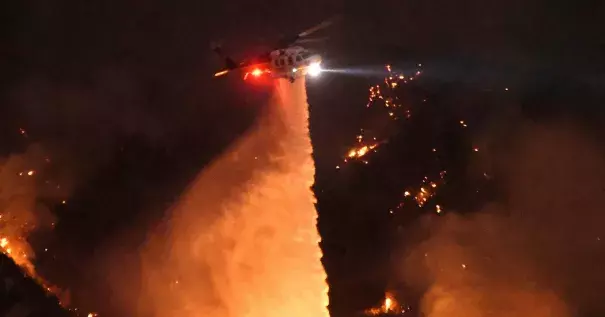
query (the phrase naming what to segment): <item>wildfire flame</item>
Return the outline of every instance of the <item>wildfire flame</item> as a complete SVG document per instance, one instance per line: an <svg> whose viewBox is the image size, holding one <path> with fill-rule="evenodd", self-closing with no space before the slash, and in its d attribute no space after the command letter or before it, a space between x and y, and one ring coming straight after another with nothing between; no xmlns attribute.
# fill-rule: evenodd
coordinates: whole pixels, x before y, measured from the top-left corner
<svg viewBox="0 0 605 317"><path fill-rule="evenodd" d="M379 307L374 307L366 310L365 313L366 315L375 316L385 314L402 314L406 312L406 310L395 298L391 293L387 292L383 301L382 305Z"/></svg>
<svg viewBox="0 0 605 317"><path fill-rule="evenodd" d="M54 295L58 298L61 305L65 307L69 302L59 288L47 282L47 281L37 274L36 270L26 250L29 248L28 244L20 237L14 239L10 239L6 237L2 237L0 240L0 251L15 262L18 266L22 268L28 276L38 283L44 290Z"/></svg>
<svg viewBox="0 0 605 317"><path fill-rule="evenodd" d="M423 73L419 70L412 74L406 75L394 71L391 65L385 65L387 73L383 80L383 83L371 85L368 89L369 93L366 108L384 109L384 115L393 120L397 120L401 118L408 119L412 118L412 111L409 107L405 107L399 98L398 93L402 86L415 79ZM419 207L425 207L429 201L437 195L437 189L446 183L445 179L446 171L441 171L438 177L429 178L425 177L417 187L405 190L403 194L403 198L395 208L389 209L390 214L395 213L394 209L402 209L407 199L413 199L414 203ZM349 149L344 156L344 163L355 161L359 161L365 164L369 164L369 158L370 154L375 152L380 145L388 142L388 136L380 135L372 136L368 136L369 130L361 129L360 133L356 136L356 144ZM434 209L438 215L444 212L443 205L435 204ZM461 128L469 128L468 122L464 120L457 120ZM431 150L436 155L436 159L439 160L439 155L436 147ZM479 147L474 146L470 150L474 152L479 152ZM337 165L336 170L342 169L342 165ZM424 98L421 103L426 103L428 99ZM417 65L422 68L422 63Z"/></svg>
<svg viewBox="0 0 605 317"><path fill-rule="evenodd" d="M0 186L6 190L0 191L0 229L0 252L11 259L17 265L32 279L40 285L43 289L57 297L64 308L69 302L60 289L54 286L37 274L33 261L35 254L27 239L29 234L41 226L54 226L54 222L47 222L40 219L40 215L37 211L38 205L38 198L48 198L59 199L64 194L59 185L47 180L41 183L39 178L44 175L43 166L50 163L50 159L45 155L44 151L39 145L31 144L25 153L11 155L6 158L0 158ZM21 127L17 132L24 137L28 136L27 131Z"/></svg>
<svg viewBox="0 0 605 317"><path fill-rule="evenodd" d="M358 159L363 157L371 151L378 147L378 144L373 144L369 145L365 145L354 148L351 149L348 154L347 157L349 159ZM346 161L347 159L345 159L345 163Z"/></svg>
<svg viewBox="0 0 605 317"><path fill-rule="evenodd" d="M395 92L402 85L408 83L408 80L412 80L421 74L419 70L412 75L408 76L394 72L390 65L385 65L387 72L387 76L383 79L384 84L373 85L369 87L369 93L366 108L381 106L387 110L386 115L393 120L398 120L402 117L406 119L411 119L411 110L404 107ZM386 137L380 137L380 141L378 137L367 137L365 132L362 128L360 134L355 138L358 144L350 148L344 158L344 163L354 160L359 160L366 155L375 151L379 144L386 142ZM368 164L367 160L363 159L362 162ZM335 168L340 169L340 165Z"/></svg>

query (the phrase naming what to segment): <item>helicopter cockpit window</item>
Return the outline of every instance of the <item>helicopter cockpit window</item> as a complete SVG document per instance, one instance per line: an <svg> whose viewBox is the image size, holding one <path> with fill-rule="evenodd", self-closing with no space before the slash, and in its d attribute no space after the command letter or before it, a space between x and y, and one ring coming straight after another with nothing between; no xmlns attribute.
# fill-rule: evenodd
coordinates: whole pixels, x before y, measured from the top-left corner
<svg viewBox="0 0 605 317"><path fill-rule="evenodd" d="M290 55L288 58L288 65L293 65L294 64L293 59Z"/></svg>
<svg viewBox="0 0 605 317"><path fill-rule="evenodd" d="M298 62L302 62L303 59L301 55L297 55L296 57L296 61Z"/></svg>

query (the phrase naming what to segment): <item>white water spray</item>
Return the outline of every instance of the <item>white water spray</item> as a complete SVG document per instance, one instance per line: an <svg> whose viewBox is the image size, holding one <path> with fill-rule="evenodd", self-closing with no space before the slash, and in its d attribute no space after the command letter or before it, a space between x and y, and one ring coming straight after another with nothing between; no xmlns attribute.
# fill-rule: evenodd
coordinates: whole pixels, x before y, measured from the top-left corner
<svg viewBox="0 0 605 317"><path fill-rule="evenodd" d="M143 256L144 290L139 302L141 316L167 317L284 317L329 317L326 276L321 261L320 239L316 225L315 198L310 188L314 180L314 165L308 127L308 111L304 78L292 84L280 79L277 83L278 98L266 110L254 128L200 174L175 207L170 211L164 228L158 228L151 238Z"/></svg>

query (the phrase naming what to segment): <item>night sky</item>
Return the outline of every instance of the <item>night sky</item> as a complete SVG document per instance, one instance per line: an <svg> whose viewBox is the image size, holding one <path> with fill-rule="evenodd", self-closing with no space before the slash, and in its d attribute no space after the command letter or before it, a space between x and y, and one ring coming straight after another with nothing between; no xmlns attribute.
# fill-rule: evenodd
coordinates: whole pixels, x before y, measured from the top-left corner
<svg viewBox="0 0 605 317"><path fill-rule="evenodd" d="M136 274L136 253L146 234L202 168L252 125L258 111L272 95L268 87L248 85L236 76L215 79L211 75L223 65L210 49L211 41L220 41L237 59L263 51L283 35L295 33L337 14L344 18L326 32L331 38L319 47L329 67L365 71L362 75L327 73L307 84L317 170L315 191L334 316L346 316L379 303L387 290L397 290L403 300L417 306L427 287L401 272L400 254L414 253L414 246L431 234L414 230L435 218L433 202L424 208L405 207L405 212L388 214L399 203L406 188L416 187L425 175L448 170L448 183L437 197L446 209L462 217L481 211L493 202L517 206L510 184L527 184L515 177L513 163L539 162L525 167L525 177L549 164L554 171L583 164L581 155L556 164L545 153L575 153L579 142L602 151L605 54L605 5L598 1L419 1L224 1L58 1L24 0L1 4L0 69L0 156L21 155L36 143L51 160L42 176L62 185L61 194L48 194L40 181L37 198L58 220L54 229L36 231L30 236L41 275L71 293L73 304L84 309L124 315L124 300L111 296L111 281L123 274ZM396 92L413 111L412 119L393 122L381 119L381 112L366 109L369 86L383 83L385 63L409 73L421 62L423 75ZM389 141L368 159L370 164L341 162L361 128L376 130ZM566 298L582 314L604 312L579 300ZM569 171L558 179L572 184L589 184ZM487 155L477 159L472 150L475 146L491 149ZM534 199L547 202L550 196L544 188ZM553 182L541 178L536 176L540 189ZM459 120L469 121L469 128L461 131ZM440 148L438 163L430 149ZM577 201L585 201L585 193L577 192ZM119 265L123 272L107 272ZM601 295L602 286L590 290Z"/></svg>

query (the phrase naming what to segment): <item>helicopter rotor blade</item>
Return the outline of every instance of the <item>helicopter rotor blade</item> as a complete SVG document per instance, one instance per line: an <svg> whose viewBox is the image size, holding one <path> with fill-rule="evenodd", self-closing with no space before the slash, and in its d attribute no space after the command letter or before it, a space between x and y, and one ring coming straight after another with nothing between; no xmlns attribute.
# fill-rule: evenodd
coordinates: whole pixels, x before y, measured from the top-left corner
<svg viewBox="0 0 605 317"><path fill-rule="evenodd" d="M298 37L305 37L320 30L328 27L334 23L338 18L339 17L335 17L324 21L319 24L304 31L298 34Z"/></svg>
<svg viewBox="0 0 605 317"><path fill-rule="evenodd" d="M334 23L342 17L340 14L330 19L326 20L319 24L300 33L296 35L292 35L283 37L279 40L277 44L277 48L285 47L299 42L302 38L307 36L320 30L328 27Z"/></svg>
<svg viewBox="0 0 605 317"><path fill-rule="evenodd" d="M314 43L326 41L329 38L327 37L323 37L321 38L303 38L295 41L294 43L297 44Z"/></svg>

